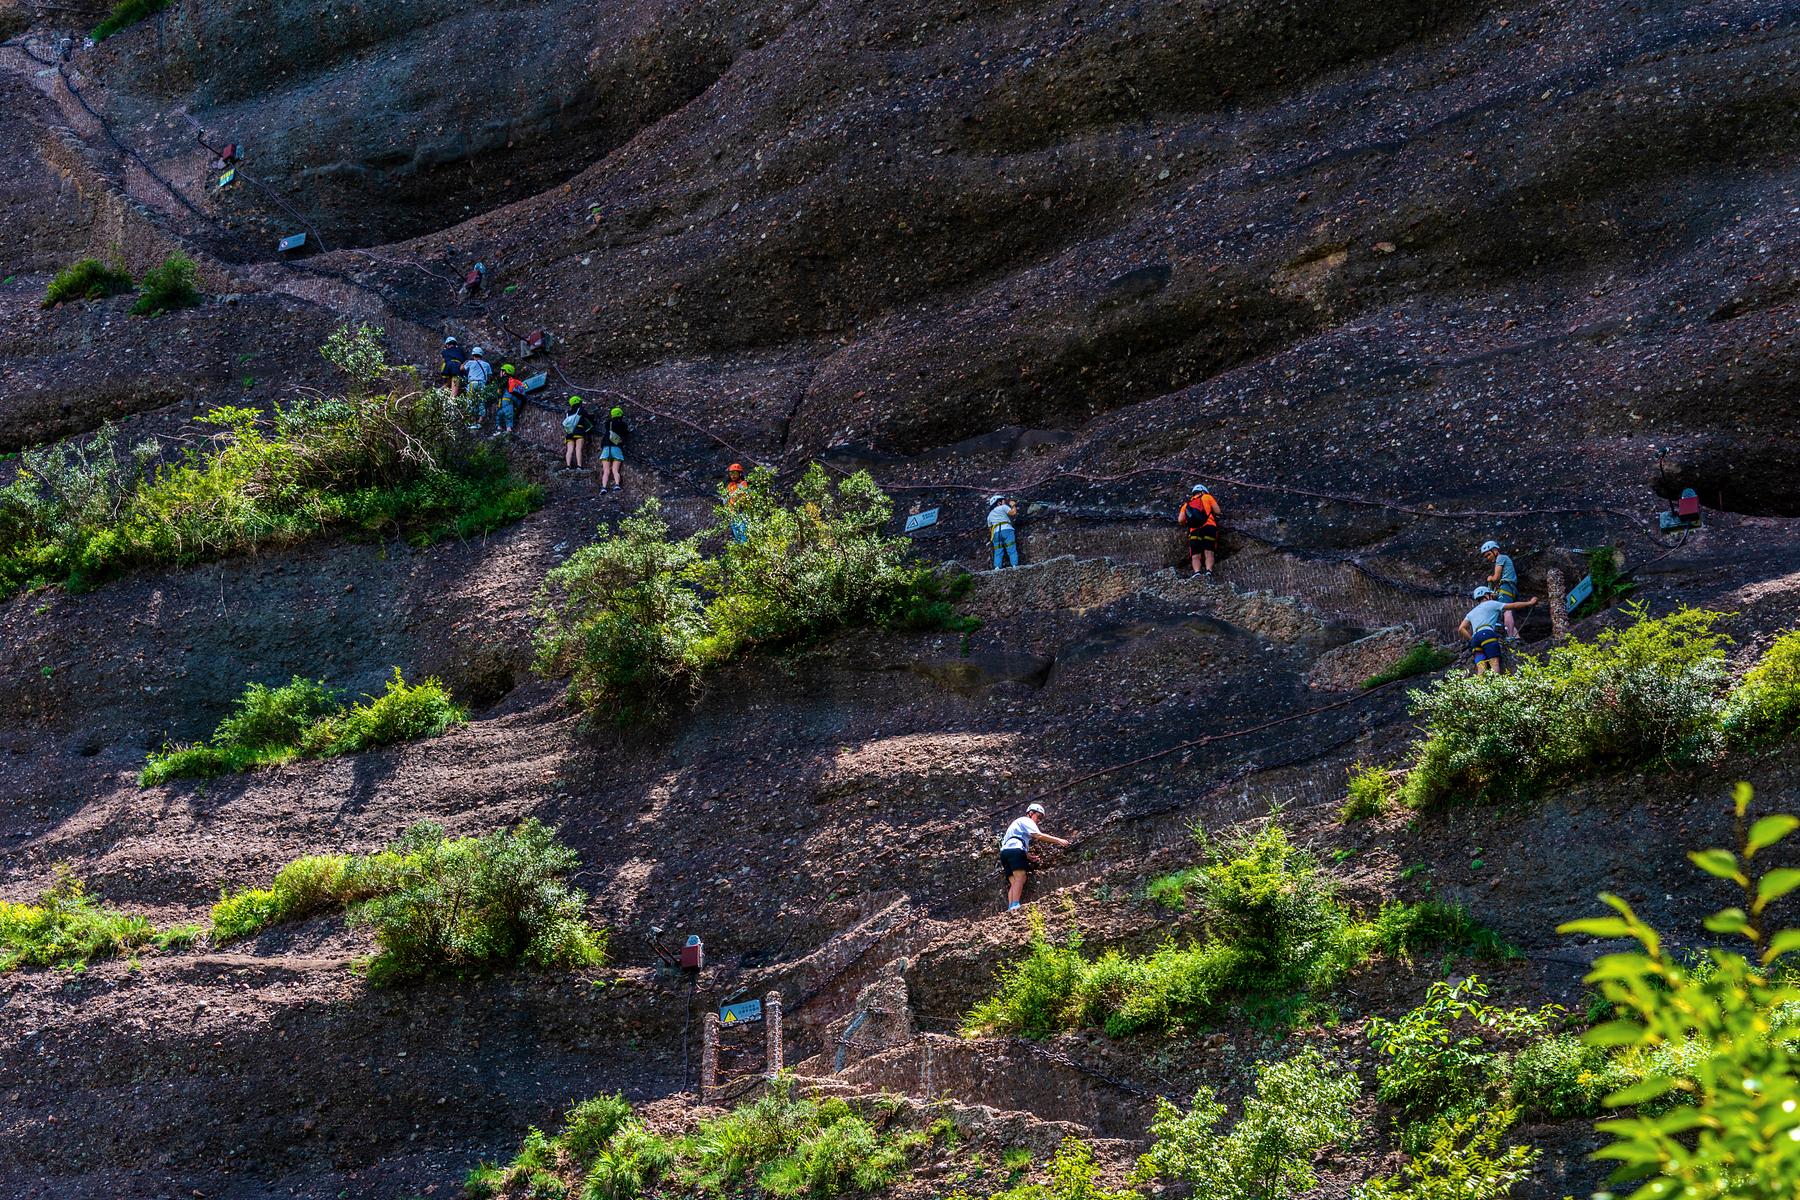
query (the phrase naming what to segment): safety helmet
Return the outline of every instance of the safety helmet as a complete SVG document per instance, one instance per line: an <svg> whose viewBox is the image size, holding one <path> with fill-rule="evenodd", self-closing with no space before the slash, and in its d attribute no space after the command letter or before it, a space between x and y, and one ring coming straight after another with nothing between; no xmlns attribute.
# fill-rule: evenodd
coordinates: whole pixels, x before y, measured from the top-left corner
<svg viewBox="0 0 1800 1200"><path fill-rule="evenodd" d="M1497 541L1493 540L1488 540L1481 545L1479 553L1485 554L1491 551L1499 551L1501 547Z"/></svg>
<svg viewBox="0 0 1800 1200"><path fill-rule="evenodd" d="M738 463L732 463L727 467L728 473L743 473L744 469L742 465Z"/></svg>
<svg viewBox="0 0 1800 1200"><path fill-rule="evenodd" d="M623 415L623 408L615 406L610 410L610 416L614 418L621 418Z"/></svg>
<svg viewBox="0 0 1800 1200"><path fill-rule="evenodd" d="M476 346L471 349L470 353L471 357L482 357L484 353L482 347Z"/></svg>
<svg viewBox="0 0 1800 1200"><path fill-rule="evenodd" d="M1004 495L996 494L989 497L988 504L992 506L1002 503L1005 499Z"/></svg>
<svg viewBox="0 0 1800 1200"><path fill-rule="evenodd" d="M1208 488L1203 484L1195 484L1191 490L1191 494L1209 494Z"/></svg>
<svg viewBox="0 0 1800 1200"><path fill-rule="evenodd" d="M569 398L568 403L571 408L582 403L582 399L579 395L574 395Z"/></svg>
<svg viewBox="0 0 1800 1200"><path fill-rule="evenodd" d="M1027 807L1027 814L1044 815L1046 811L1043 804L1034 802Z"/></svg>
<svg viewBox="0 0 1800 1200"><path fill-rule="evenodd" d="M1491 597L1495 595L1492 589L1485 586L1480 586L1475 589L1472 594L1472 599L1480 600L1486 597Z"/></svg>
<svg viewBox="0 0 1800 1200"><path fill-rule="evenodd" d="M501 371L510 374L515 371L515 366L509 363L501 364Z"/></svg>
<svg viewBox="0 0 1800 1200"><path fill-rule="evenodd" d="M458 339L453 336L448 336L444 338L443 345L447 346L452 345L457 343Z"/></svg>

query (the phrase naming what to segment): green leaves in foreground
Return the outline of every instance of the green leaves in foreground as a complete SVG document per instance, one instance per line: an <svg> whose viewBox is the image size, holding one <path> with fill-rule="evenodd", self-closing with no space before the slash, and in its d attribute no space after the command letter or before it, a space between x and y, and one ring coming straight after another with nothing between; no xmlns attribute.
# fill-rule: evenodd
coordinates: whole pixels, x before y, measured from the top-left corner
<svg viewBox="0 0 1800 1200"><path fill-rule="evenodd" d="M1739 854L1712 848L1689 855L1700 869L1739 888L1744 903L1722 910L1707 921L1709 931L1744 944L1744 950L1711 949L1698 961L1682 961L1665 950L1662 938L1618 896L1601 895L1613 914L1567 923L1559 932L1636 941L1641 949L1601 956L1588 977L1621 1014L1586 1034L1591 1045L1618 1049L1650 1066L1637 1083L1606 1097L1609 1108L1637 1108L1634 1114L1598 1124L1613 1139L1597 1156L1618 1161L1615 1182L1638 1185L1630 1200L1681 1196L1685 1200L1789 1200L1800 1193L1800 1080L1796 1080L1796 1038L1800 1038L1800 996L1782 959L1800 946L1800 929L1766 930L1761 923L1768 906L1800 885L1800 871L1783 867L1756 875L1753 860L1800 827L1800 821L1783 813L1764 817L1742 830L1753 794L1748 784L1738 784L1734 796L1741 834Z"/></svg>

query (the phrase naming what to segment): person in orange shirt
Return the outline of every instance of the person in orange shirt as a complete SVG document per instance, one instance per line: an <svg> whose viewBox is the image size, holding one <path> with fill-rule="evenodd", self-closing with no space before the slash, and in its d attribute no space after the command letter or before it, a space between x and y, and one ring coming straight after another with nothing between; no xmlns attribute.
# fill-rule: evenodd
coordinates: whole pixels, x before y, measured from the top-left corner
<svg viewBox="0 0 1800 1200"><path fill-rule="evenodd" d="M731 463L727 470L727 478L723 488L725 505L729 510L735 510L748 486L743 466L737 463ZM733 515L730 520L730 530L732 541L739 543L747 542L747 521L741 516Z"/></svg>
<svg viewBox="0 0 1800 1200"><path fill-rule="evenodd" d="M1176 517L1179 525L1186 527L1191 568L1195 577L1203 572L1209 576L1213 573L1219 528L1220 507L1205 485L1197 483Z"/></svg>

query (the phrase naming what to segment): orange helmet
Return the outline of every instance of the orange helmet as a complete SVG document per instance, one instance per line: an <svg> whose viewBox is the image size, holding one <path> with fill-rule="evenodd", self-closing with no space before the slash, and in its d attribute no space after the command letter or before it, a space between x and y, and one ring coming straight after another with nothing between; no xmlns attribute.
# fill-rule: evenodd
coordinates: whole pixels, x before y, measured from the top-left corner
<svg viewBox="0 0 1800 1200"><path fill-rule="evenodd" d="M732 463L727 467L728 473L743 473L744 468L738 463Z"/></svg>

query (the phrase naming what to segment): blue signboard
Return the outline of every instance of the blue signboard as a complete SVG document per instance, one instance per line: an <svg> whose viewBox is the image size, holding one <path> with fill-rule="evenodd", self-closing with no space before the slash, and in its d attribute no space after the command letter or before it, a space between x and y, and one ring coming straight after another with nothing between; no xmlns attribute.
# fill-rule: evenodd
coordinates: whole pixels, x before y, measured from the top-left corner
<svg viewBox="0 0 1800 1200"><path fill-rule="evenodd" d="M940 509L934 508L933 509L910 515L905 524L904 532L908 533L937 523Z"/></svg>
<svg viewBox="0 0 1800 1200"><path fill-rule="evenodd" d="M1592 596L1594 588L1593 580L1591 574L1582 579L1570 592L1566 598L1566 610L1571 614L1577 610L1581 604Z"/></svg>
<svg viewBox="0 0 1800 1200"><path fill-rule="evenodd" d="M522 390L528 393L542 389L547 384L547 373L539 373L522 381Z"/></svg>
<svg viewBox="0 0 1800 1200"><path fill-rule="evenodd" d="M219 177L218 185L221 189L233 183L236 177L236 170L232 169L227 171Z"/></svg>
<svg viewBox="0 0 1800 1200"><path fill-rule="evenodd" d="M762 1002L758 1000L749 1000L723 1006L720 1010L720 1021L722 1025L729 1025L762 1021Z"/></svg>
<svg viewBox="0 0 1800 1200"><path fill-rule="evenodd" d="M278 251L285 252L301 248L306 242L307 234L303 232L280 238L278 245Z"/></svg>

